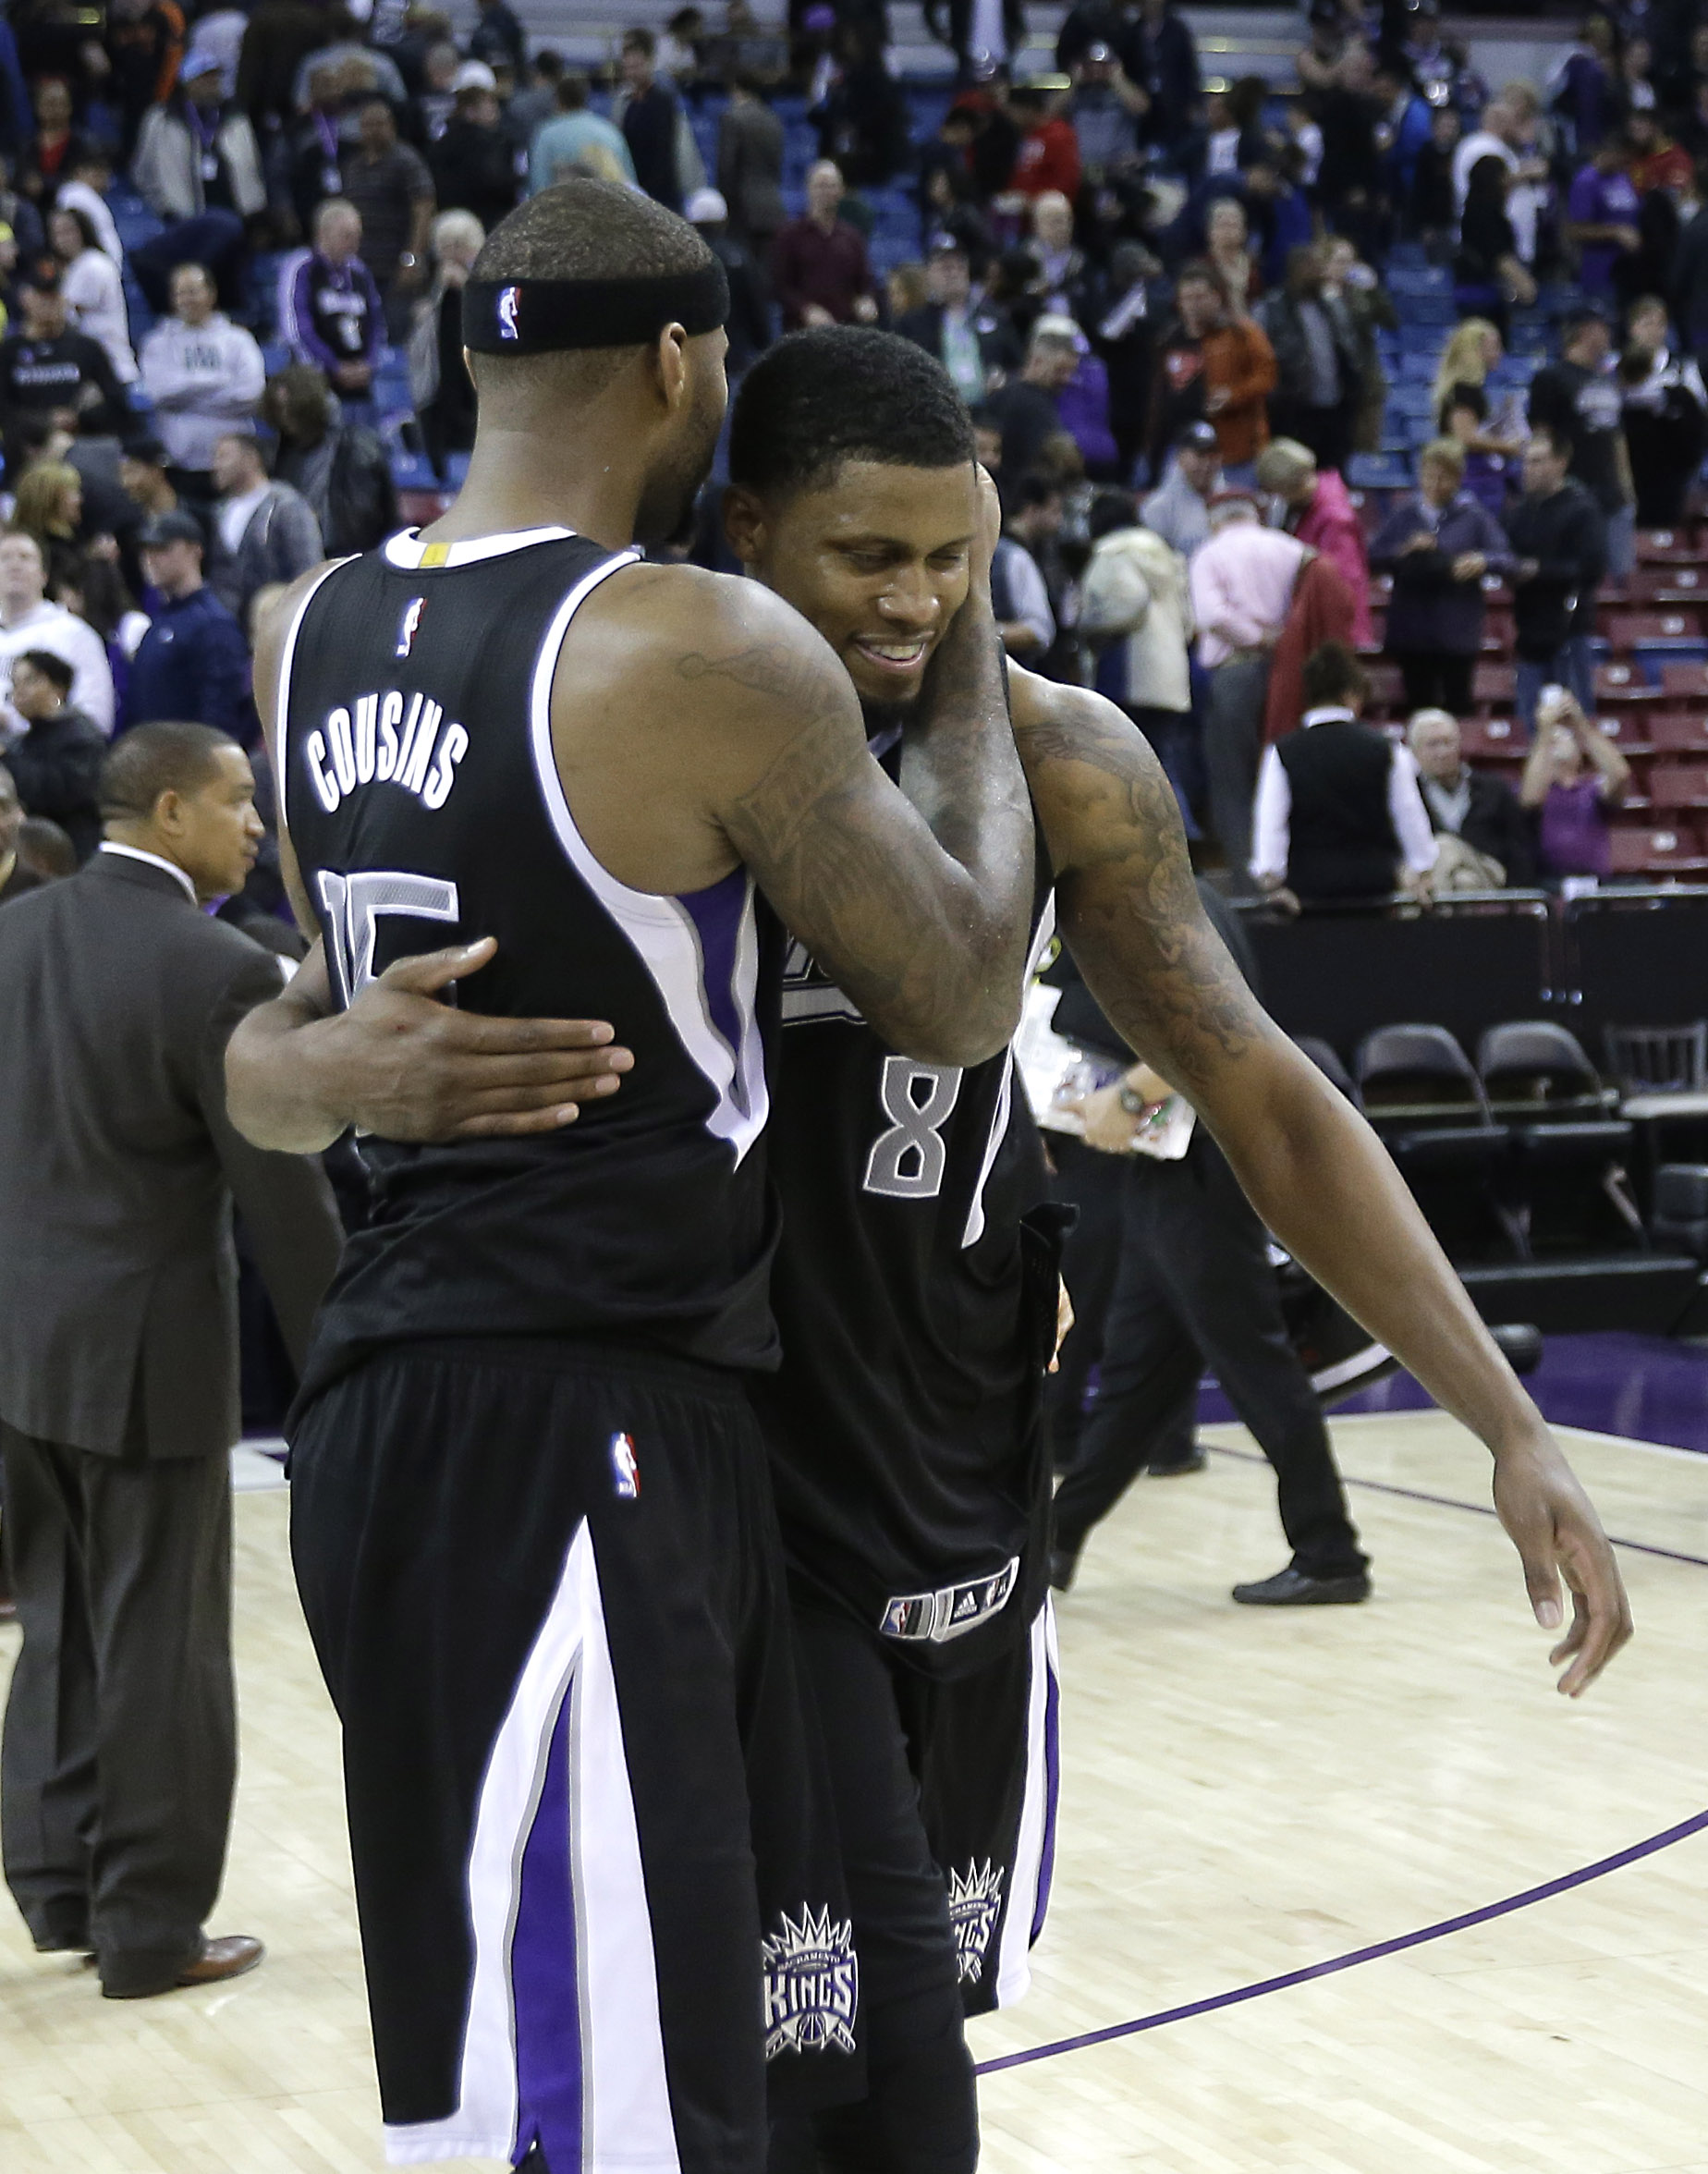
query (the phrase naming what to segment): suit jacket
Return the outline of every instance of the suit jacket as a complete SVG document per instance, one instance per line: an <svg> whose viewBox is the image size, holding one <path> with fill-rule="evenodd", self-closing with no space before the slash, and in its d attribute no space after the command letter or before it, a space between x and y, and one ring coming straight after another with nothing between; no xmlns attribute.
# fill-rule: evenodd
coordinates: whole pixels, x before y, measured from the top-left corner
<svg viewBox="0 0 1708 2174"><path fill-rule="evenodd" d="M787 218L781 185L785 146L784 125L767 104L730 103L719 124L716 163L716 186L726 201L730 229L743 241L762 253Z"/></svg>
<svg viewBox="0 0 1708 2174"><path fill-rule="evenodd" d="M236 1132L225 1112L224 1046L239 1017L280 990L279 962L234 928L203 915L165 869L101 852L76 875L18 900L0 924L0 1420L24 1434L95 1452L167 1458L224 1453L239 1433L236 1264L229 1222L236 1198L292 1353L299 1362L312 1313L336 1267L341 1235L328 1186L316 1160L257 1151Z"/></svg>
<svg viewBox="0 0 1708 2174"><path fill-rule="evenodd" d="M1010 324L1000 309L983 302L972 311L971 322L985 371L1017 372L1022 360L1020 344ZM943 349L944 308L939 304L928 303L903 314L896 323L895 331L941 361L945 360Z"/></svg>

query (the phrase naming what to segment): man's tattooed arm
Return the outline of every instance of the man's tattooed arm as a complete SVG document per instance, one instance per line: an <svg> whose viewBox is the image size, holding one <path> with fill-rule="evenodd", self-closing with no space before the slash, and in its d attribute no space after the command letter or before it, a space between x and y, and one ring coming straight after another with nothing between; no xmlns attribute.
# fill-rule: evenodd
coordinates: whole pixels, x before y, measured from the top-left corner
<svg viewBox="0 0 1708 2174"><path fill-rule="evenodd" d="M757 587L747 588L726 646L710 641L683 656L677 669L696 707L705 703L724 727L711 812L787 923L887 1041L927 1062L970 1064L1000 1049L1018 1023L1032 882L1031 816L1008 722L1000 666L971 640L951 642L929 730L936 822L925 820L869 755L858 698L832 651L799 617Z"/></svg>
<svg viewBox="0 0 1708 2174"><path fill-rule="evenodd" d="M1497 1507L1523 1558L1541 1619L1558 1621L1556 1570L1574 1588L1576 1618L1554 1657L1571 1661L1561 1686L1575 1694L1630 1633L1617 1572L1592 1508L1483 1325L1386 1152L1364 1120L1263 1013L1201 909L1172 793L1150 749L1126 718L1099 697L1015 675L1016 735L1055 867L1062 931L1092 991L1135 1051L1190 1100L1210 1127L1264 1223L1299 1260L1495 1454Z"/></svg>

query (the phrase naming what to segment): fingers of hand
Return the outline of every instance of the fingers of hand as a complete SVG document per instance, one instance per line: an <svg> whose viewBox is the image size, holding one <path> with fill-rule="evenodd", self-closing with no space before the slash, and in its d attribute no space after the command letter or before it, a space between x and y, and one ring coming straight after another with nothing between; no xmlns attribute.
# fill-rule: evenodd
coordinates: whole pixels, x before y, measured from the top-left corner
<svg viewBox="0 0 1708 2174"><path fill-rule="evenodd" d="M492 959L497 947L494 940L489 937L469 945L453 947L396 960L376 978L382 986L427 994L476 971Z"/></svg>
<svg viewBox="0 0 1708 2174"><path fill-rule="evenodd" d="M611 1048L614 1030L607 1022L510 1018L446 1009L435 1025L437 1038L443 1047L491 1061L532 1053L565 1053L586 1050L599 1052L604 1069L622 1072L633 1065L632 1054L625 1048Z"/></svg>

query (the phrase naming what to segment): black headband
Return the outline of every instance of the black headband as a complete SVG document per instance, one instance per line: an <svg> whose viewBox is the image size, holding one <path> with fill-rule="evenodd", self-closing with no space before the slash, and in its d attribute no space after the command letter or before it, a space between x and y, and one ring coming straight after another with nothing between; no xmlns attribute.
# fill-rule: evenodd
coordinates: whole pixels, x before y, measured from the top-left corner
<svg viewBox="0 0 1708 2174"><path fill-rule="evenodd" d="M691 337L724 325L729 308L728 282L722 263L714 260L694 272L628 278L562 280L527 278L515 281L469 280L463 287L462 319L464 345L477 352L517 355L651 344L669 324L679 323Z"/></svg>

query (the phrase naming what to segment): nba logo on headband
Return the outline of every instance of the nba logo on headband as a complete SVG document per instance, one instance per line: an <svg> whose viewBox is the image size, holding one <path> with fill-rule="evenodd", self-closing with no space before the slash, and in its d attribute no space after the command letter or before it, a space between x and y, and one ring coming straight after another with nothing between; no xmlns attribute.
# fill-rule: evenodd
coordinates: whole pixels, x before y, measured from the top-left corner
<svg viewBox="0 0 1708 2174"><path fill-rule="evenodd" d="M504 287L497 299L497 312L501 337L513 342L520 336L518 317L519 299L519 288L514 285Z"/></svg>

